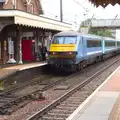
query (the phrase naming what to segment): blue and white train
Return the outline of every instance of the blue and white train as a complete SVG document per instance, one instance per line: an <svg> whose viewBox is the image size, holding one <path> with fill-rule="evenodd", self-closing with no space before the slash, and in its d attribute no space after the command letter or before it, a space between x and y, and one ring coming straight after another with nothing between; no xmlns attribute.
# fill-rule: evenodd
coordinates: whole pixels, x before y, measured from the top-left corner
<svg viewBox="0 0 120 120"><path fill-rule="evenodd" d="M87 65L101 60L110 56L114 55L120 51L120 41L115 39L99 36L95 35L83 34L77 32L71 31L67 31L65 32L61 32L57 34L54 35L52 40L51 43L48 56L48 64L59 67L64 66L62 67L66 67L75 68L76 70L80 70L87 66Z"/></svg>

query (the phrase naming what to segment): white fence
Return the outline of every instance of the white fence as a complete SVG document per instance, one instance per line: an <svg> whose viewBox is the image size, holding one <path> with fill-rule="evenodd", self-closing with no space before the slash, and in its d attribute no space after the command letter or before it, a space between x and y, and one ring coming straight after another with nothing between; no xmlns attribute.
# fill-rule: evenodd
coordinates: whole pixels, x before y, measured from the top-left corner
<svg viewBox="0 0 120 120"><path fill-rule="evenodd" d="M91 22L91 27L114 27L112 28L119 27L120 29L120 19L104 19L94 20L94 18Z"/></svg>

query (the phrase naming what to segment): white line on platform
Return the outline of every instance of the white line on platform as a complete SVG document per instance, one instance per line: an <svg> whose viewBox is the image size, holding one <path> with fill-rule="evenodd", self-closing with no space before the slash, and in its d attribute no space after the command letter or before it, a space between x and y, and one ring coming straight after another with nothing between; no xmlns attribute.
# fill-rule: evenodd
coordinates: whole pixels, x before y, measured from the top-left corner
<svg viewBox="0 0 120 120"><path fill-rule="evenodd" d="M84 106L88 104L87 103L91 100L94 95L95 97L95 95L104 85L118 70L119 68L120 70L120 66L109 76L108 76L106 80L93 92L81 105L65 120L74 120L75 117L83 107L86 107Z"/></svg>
<svg viewBox="0 0 120 120"><path fill-rule="evenodd" d="M48 64L46 63L40 63L42 64L28 66L26 67L20 68L19 71L25 70L28 69L37 67L42 66Z"/></svg>
<svg viewBox="0 0 120 120"><path fill-rule="evenodd" d="M9 69L7 70L11 69L12 71L12 69L20 71L28 69L37 67L45 65L47 65L47 63L41 63L39 64L28 65L22 66L23 65L19 66L16 66L4 68L5 69ZM20 69L20 67L21 67L21 68Z"/></svg>

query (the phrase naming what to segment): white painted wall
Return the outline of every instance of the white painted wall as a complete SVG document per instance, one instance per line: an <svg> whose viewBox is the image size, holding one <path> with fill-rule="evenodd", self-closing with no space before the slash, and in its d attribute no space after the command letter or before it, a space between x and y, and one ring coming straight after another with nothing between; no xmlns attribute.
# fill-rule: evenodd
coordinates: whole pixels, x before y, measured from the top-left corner
<svg viewBox="0 0 120 120"><path fill-rule="evenodd" d="M33 37L33 32L24 32L22 36L23 37Z"/></svg>

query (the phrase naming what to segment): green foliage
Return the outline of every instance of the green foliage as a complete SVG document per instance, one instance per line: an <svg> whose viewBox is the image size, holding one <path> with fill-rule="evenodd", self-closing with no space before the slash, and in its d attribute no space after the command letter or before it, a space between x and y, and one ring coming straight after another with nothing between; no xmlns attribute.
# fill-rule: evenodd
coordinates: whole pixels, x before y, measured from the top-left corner
<svg viewBox="0 0 120 120"><path fill-rule="evenodd" d="M109 37L113 37L112 32L108 30L102 29L90 29L89 32L91 34L93 34L101 36Z"/></svg>
<svg viewBox="0 0 120 120"><path fill-rule="evenodd" d="M114 36L113 36L111 31L110 30L102 29L94 29L90 28L89 31L90 34L93 34L101 36L110 37L114 38ZM91 21L91 19L88 19L86 20L82 22L81 22L79 30L82 28L90 27ZM94 17L93 19L95 19Z"/></svg>

